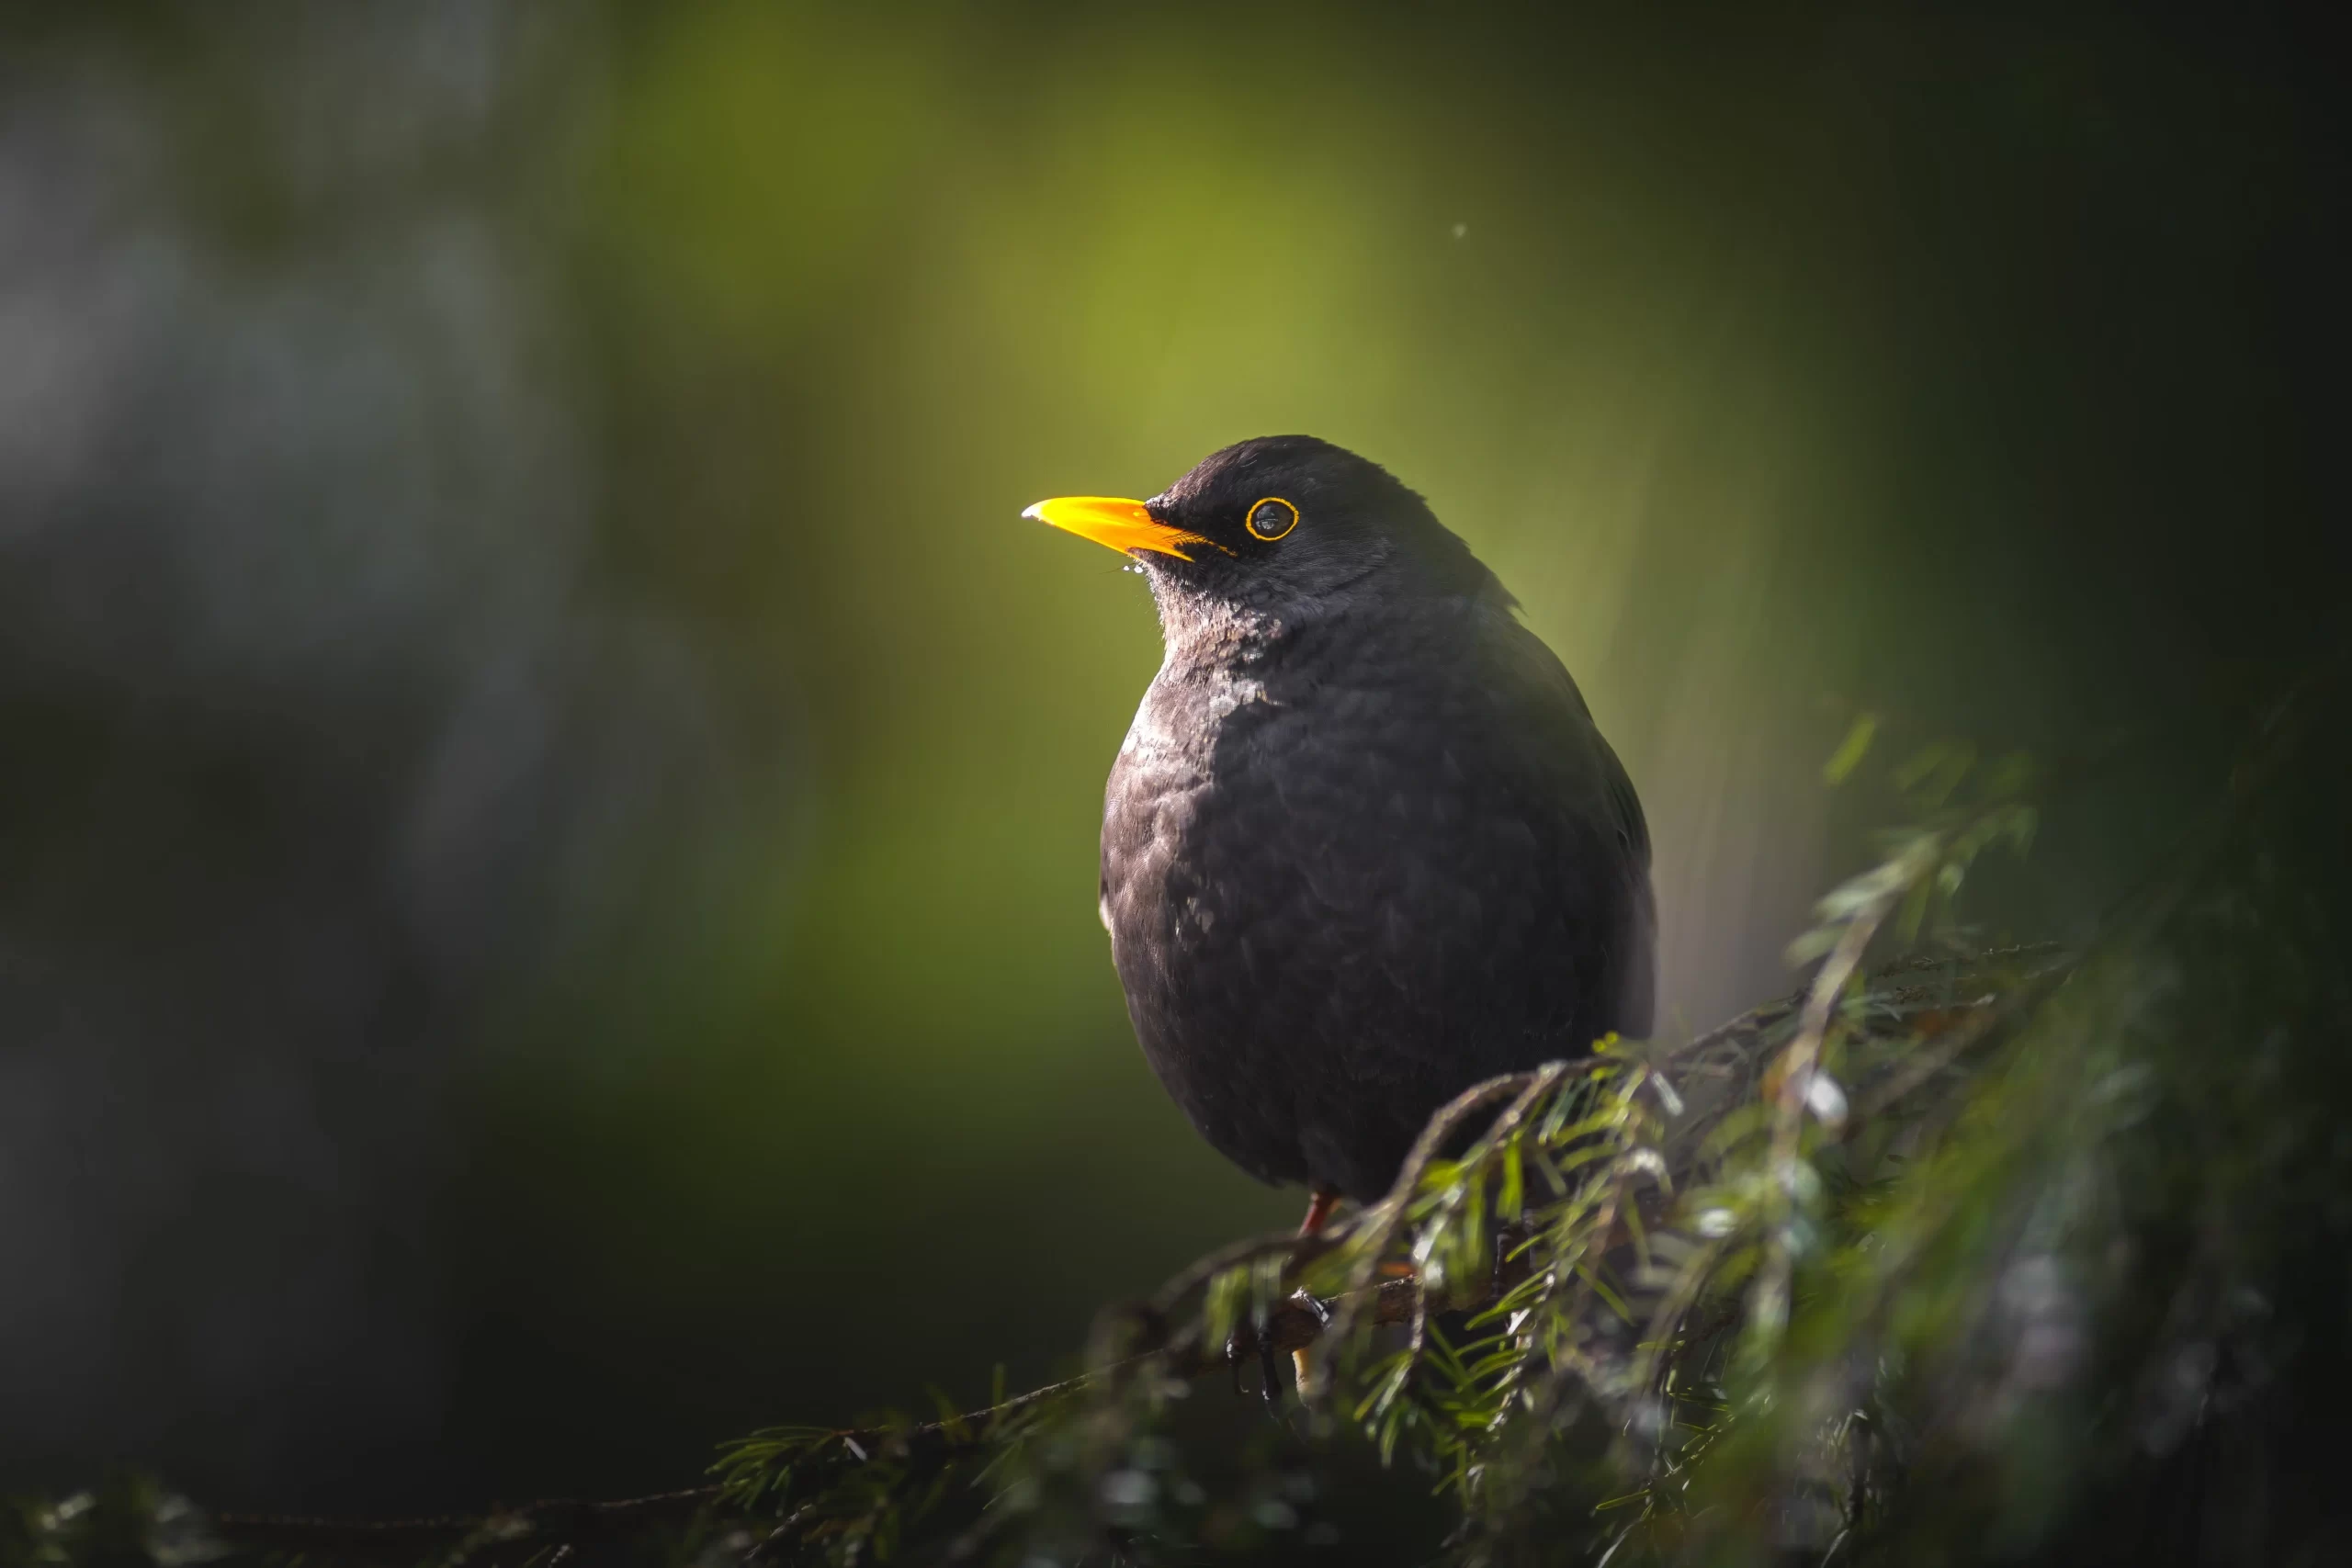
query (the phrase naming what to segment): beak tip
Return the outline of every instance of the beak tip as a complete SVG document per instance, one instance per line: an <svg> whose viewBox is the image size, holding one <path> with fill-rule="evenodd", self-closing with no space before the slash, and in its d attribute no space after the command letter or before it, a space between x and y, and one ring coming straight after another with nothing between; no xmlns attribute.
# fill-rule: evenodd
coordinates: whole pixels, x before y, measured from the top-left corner
<svg viewBox="0 0 2352 1568"><path fill-rule="evenodd" d="M1020 515L1024 518L1043 520L1043 502L1030 505L1023 510Z"/></svg>

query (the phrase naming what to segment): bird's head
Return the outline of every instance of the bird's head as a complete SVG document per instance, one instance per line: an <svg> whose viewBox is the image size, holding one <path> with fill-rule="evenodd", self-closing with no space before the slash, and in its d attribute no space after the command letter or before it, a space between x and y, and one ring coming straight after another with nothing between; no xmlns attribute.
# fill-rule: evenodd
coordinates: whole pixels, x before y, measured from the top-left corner
<svg viewBox="0 0 2352 1568"><path fill-rule="evenodd" d="M1125 553L1141 564L1159 597L1283 612L1329 603L1340 595L1374 592L1382 598L1459 595L1502 592L1461 540L1439 523L1422 498L1376 464L1314 436L1283 435L1253 438L1212 454L1159 494L1147 501L1068 496L1038 502L1023 513Z"/></svg>

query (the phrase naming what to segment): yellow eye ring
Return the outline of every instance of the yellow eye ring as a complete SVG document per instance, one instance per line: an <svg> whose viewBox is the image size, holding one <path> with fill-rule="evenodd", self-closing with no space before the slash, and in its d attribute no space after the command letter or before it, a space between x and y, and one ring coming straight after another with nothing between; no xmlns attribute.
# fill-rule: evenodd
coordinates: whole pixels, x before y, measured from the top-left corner
<svg viewBox="0 0 2352 1568"><path fill-rule="evenodd" d="M1278 497L1267 497L1255 502L1246 515L1245 525L1252 536L1266 542L1279 541L1294 529L1299 522L1299 510L1287 500ZM1270 512L1269 508L1280 508L1280 512Z"/></svg>

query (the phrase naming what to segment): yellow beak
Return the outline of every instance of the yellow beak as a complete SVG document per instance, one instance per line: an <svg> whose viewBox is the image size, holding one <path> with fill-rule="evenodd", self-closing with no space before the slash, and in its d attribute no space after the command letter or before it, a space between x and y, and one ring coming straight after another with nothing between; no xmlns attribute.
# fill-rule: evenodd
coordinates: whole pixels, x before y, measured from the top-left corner
<svg viewBox="0 0 2352 1568"><path fill-rule="evenodd" d="M1024 509L1023 514L1125 553L1150 550L1190 561L1182 546L1209 543L1205 536L1156 522L1140 501L1102 497L1062 497L1041 502Z"/></svg>

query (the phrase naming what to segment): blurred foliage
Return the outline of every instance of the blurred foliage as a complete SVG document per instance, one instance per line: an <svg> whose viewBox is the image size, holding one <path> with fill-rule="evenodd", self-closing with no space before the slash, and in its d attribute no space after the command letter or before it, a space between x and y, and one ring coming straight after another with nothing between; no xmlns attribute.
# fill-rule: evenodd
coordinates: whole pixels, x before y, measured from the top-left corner
<svg viewBox="0 0 2352 1568"><path fill-rule="evenodd" d="M2340 822L2351 710L2340 660L2256 712L2225 795L2165 867L2078 946L1975 951L1950 897L1985 850L2029 840L2035 769L1949 743L1920 749L1889 770L1923 815L1887 840L1887 860L1822 899L1805 987L1682 1045L1601 1041L1592 1057L1480 1085L1436 1116L1386 1198L1312 1238L1280 1235L1229 1246L1098 1325L1089 1375L978 1411L854 1428L774 1428L729 1448L711 1488L635 1504L552 1505L443 1526L408 1562L582 1561L1080 1563L1283 1561L1327 1548L1345 1560L1455 1563L2318 1562L2343 1522L2324 1443L2346 1395L2352 1284L2352 990L2346 893L2304 851ZM355 1528L202 1518L179 1501L132 1483L14 1515L0 1564L379 1560ZM1352 1452L1435 1489L1452 1524L1424 1546L1367 1528L1357 1495L1327 1484ZM1201 1428L1202 1375L1256 1359L1277 1419L1250 1436ZM1313 1378L1283 1397L1275 1350L1311 1345ZM1850 738L1837 772L1862 765Z"/></svg>

